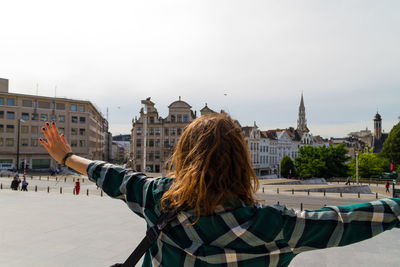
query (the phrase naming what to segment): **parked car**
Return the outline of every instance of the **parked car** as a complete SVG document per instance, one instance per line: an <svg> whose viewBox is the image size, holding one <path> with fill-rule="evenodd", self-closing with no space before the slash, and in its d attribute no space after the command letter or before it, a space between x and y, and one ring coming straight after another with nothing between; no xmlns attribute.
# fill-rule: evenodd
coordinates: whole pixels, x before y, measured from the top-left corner
<svg viewBox="0 0 400 267"><path fill-rule="evenodd" d="M0 163L0 170L8 170L12 171L14 168L13 164L11 163Z"/></svg>

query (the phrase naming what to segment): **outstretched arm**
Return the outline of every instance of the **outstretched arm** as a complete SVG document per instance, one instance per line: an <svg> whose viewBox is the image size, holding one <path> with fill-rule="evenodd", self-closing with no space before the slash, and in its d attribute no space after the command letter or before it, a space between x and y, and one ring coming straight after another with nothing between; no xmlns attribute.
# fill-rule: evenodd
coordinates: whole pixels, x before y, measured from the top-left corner
<svg viewBox="0 0 400 267"><path fill-rule="evenodd" d="M42 130L46 139L46 141L39 137L39 142L44 146L50 155L52 157L61 164L64 158L67 153L72 152L71 148L68 142L65 138L63 134L60 135L54 122L50 123L46 122L45 127L42 127ZM87 167L92 161L76 155L72 155L65 160L65 165L79 172L84 175L87 175Z"/></svg>

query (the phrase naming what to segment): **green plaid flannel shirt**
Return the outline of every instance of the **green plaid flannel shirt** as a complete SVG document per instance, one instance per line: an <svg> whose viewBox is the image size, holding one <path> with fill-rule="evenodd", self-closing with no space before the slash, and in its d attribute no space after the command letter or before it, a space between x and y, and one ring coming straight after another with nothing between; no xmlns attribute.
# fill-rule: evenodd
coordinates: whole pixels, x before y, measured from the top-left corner
<svg viewBox="0 0 400 267"><path fill-rule="evenodd" d="M219 206L216 210L214 215L201 217L197 223L191 226L196 217L192 209L179 212L177 218L171 222L171 229L166 233L162 233L146 254L142 266L277 266L288 266L290 262L298 253L311 250L339 246L343 246L367 239L394 227L400 227L400 199L383 199L377 201L352 205L336 206L329 206L316 210L296 211L281 205L267 206L247 206L238 200L230 202L229 206ZM88 177L100 187L111 197L124 200L130 209L145 219L148 226L153 226L160 214L159 202L163 194L173 182L173 178L163 178L149 179L144 175L133 175L132 171L100 161L94 161L88 167L87 171Z"/></svg>

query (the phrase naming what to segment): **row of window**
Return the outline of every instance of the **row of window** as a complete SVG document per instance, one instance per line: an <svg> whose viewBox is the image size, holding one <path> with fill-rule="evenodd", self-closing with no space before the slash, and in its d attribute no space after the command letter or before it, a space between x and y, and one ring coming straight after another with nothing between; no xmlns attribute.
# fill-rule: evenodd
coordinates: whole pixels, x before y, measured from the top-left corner
<svg viewBox="0 0 400 267"><path fill-rule="evenodd" d="M189 116L190 115L186 114L181 115L183 114L173 114L169 117L171 118L171 122L183 122L185 123L189 122Z"/></svg>
<svg viewBox="0 0 400 267"><path fill-rule="evenodd" d="M183 130L182 128L164 128L164 136L175 136L175 135L179 136L182 134ZM160 134L160 128L148 128L148 135L153 136L159 136ZM136 135L142 135L142 129L141 127L137 127L136 130Z"/></svg>
<svg viewBox="0 0 400 267"><path fill-rule="evenodd" d="M4 146L13 147L16 141L14 138L0 138L0 146ZM71 140L71 147L78 147L78 143L79 145L79 147L85 147L86 145L86 141L84 140ZM39 143L37 138L33 138L31 139L30 140L30 146L33 147L37 147ZM25 147L29 146L29 139L25 138L22 138L21 141L21 146L24 147Z"/></svg>
<svg viewBox="0 0 400 267"><path fill-rule="evenodd" d="M22 102L22 106L25 107L36 108L49 109L64 110L67 108L66 107L65 103L60 103L41 101L25 99L23 99ZM0 105L15 106L16 106L16 102L14 98L8 98L0 97ZM85 112L85 105L70 104L70 111L74 111Z"/></svg>
<svg viewBox="0 0 400 267"><path fill-rule="evenodd" d="M46 121L57 121L57 115L53 114L49 115L47 114L40 114L40 120L45 122ZM78 123L78 121L83 124L86 123L86 117L71 116L71 122L74 123ZM10 111L6 111L6 119L15 119L15 112ZM29 113L22 113L21 115L21 119L25 121L26 121L30 120ZM31 120L34 121L38 121L39 119L39 114L37 113L32 113L31 116ZM58 122L65 122L65 115L58 115ZM5 111L0 111L0 119L4 119L5 115Z"/></svg>
<svg viewBox="0 0 400 267"><path fill-rule="evenodd" d="M147 142L147 146L150 147L160 147L161 143L160 139L148 139ZM164 148L168 148L176 146L175 145L175 139L170 139L172 140L166 139L165 139L163 144ZM136 147L141 147L142 145L142 139L136 139Z"/></svg>

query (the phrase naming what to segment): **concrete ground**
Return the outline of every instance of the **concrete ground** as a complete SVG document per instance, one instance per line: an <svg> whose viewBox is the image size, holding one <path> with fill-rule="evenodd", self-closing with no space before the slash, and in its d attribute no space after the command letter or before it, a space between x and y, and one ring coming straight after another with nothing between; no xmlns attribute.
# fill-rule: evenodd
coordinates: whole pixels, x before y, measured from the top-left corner
<svg viewBox="0 0 400 267"><path fill-rule="evenodd" d="M58 191L21 192L4 189L0 191L0 206L2 213L0 221L0 266L10 267L35 266L109 266L114 263L124 261L144 236L145 230L145 222L128 209L124 202L92 194L75 196L70 193L61 195ZM303 253L296 257L290 267L315 266L361 266L365 267L374 266L400 266L400 255L398 251L400 236L400 230L396 229L384 233L372 239L342 248L334 248ZM277 194L273 191L258 194L263 199L269 204L275 204L278 200L282 204L298 209L299 203L303 201L305 208L317 208L325 205L335 205L374 200L375 195L363 196L359 199L354 195L343 194L341 199L338 194L323 196L319 193L313 193L309 196L304 191L292 196L289 192ZM47 181L40 180L41 186L46 187ZM95 186L88 183L88 187L92 187L96 190Z"/></svg>

